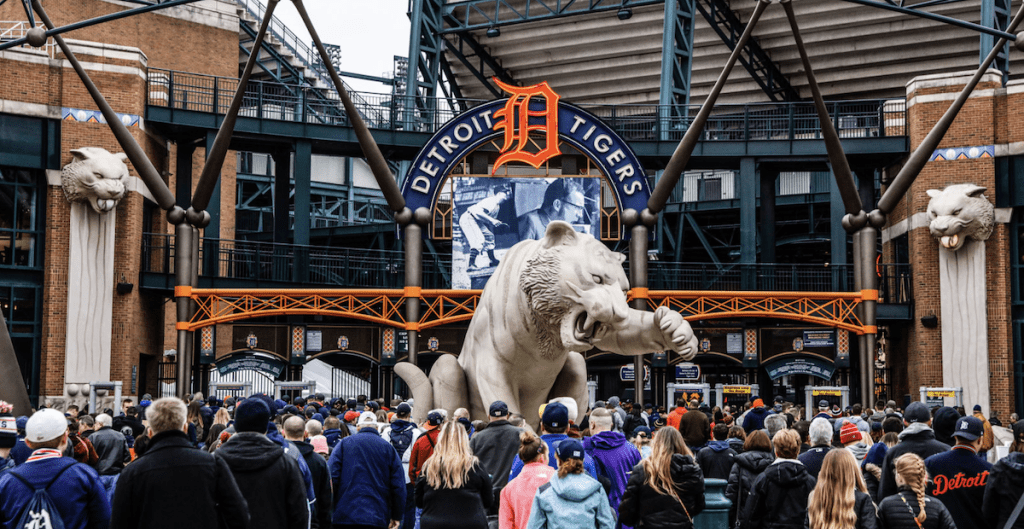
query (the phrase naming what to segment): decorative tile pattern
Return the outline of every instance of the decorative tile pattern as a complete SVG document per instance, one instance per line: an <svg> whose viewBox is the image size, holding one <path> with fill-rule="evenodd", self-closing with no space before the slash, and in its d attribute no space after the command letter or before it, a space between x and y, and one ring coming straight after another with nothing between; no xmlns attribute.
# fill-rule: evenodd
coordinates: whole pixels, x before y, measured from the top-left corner
<svg viewBox="0 0 1024 529"><path fill-rule="evenodd" d="M935 150L928 161L942 161L972 159L994 158L995 154L994 145L982 145L984 146L957 147Z"/></svg>
<svg viewBox="0 0 1024 529"><path fill-rule="evenodd" d="M382 337L382 353L386 355L393 355L395 352L395 329L388 327L383 330Z"/></svg>
<svg viewBox="0 0 1024 529"><path fill-rule="evenodd" d="M66 107L62 107L62 120L70 122L79 122L105 124L107 123L105 118L100 111L96 110L78 109ZM140 116L136 115L117 113L118 117L126 127L141 127L141 120Z"/></svg>
<svg viewBox="0 0 1024 529"><path fill-rule="evenodd" d="M305 328L303 327L297 326L292 328L292 355L301 355L305 353Z"/></svg>

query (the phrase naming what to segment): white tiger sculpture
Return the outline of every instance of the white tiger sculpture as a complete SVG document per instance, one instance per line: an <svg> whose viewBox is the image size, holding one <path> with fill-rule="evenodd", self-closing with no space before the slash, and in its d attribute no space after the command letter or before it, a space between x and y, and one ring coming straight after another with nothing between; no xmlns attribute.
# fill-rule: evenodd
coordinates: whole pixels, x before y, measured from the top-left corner
<svg viewBox="0 0 1024 529"><path fill-rule="evenodd" d="M113 154L104 149L95 147L86 147L70 151L75 159L62 169L62 185L66 198L70 202L88 202L95 212L102 214L113 210L126 193L126 181L129 175L127 167L124 162L128 157L123 153Z"/></svg>
<svg viewBox="0 0 1024 529"><path fill-rule="evenodd" d="M968 237L980 241L985 241L990 237L994 226L994 207L983 194L988 189L972 184L954 184L942 190L928 190L927 194L931 199L926 210L930 220L929 230L932 236L937 239L943 247L951 251L956 251L964 245Z"/></svg>
<svg viewBox="0 0 1024 529"><path fill-rule="evenodd" d="M688 361L697 354L697 340L690 326L678 312L660 306L654 313L632 309L627 303L628 280L623 269L624 255L614 252L588 234L577 233L568 223L558 221L549 224L543 239L522 241L509 250L486 285L469 327L460 356L444 355L433 365L428 379L417 366L400 362L394 370L411 387L420 421L430 408L444 408L450 412L462 406L470 409L472 418L484 418L492 401L503 400L512 412L522 413L532 427L537 428L539 406L558 396L574 398L580 411L588 408L586 365L582 353L594 348L623 355L639 355L672 349Z"/></svg>

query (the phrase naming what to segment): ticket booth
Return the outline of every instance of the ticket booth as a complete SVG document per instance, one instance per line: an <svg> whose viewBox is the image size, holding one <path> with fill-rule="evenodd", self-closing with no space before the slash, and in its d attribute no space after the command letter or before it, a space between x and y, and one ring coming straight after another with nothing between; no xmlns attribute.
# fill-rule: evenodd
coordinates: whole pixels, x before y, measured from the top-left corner
<svg viewBox="0 0 1024 529"><path fill-rule="evenodd" d="M818 413L818 403L823 400L827 401L830 407L838 404L843 411L850 406L850 390L849 386L808 386L804 388L807 405L805 408L805 414L806 420L812 420L814 416Z"/></svg>
<svg viewBox="0 0 1024 529"><path fill-rule="evenodd" d="M758 384L744 385L727 385L719 384L715 386L716 400L716 405L723 409L727 405L733 405L742 408L746 403L750 401L751 397L758 394L760 389Z"/></svg>

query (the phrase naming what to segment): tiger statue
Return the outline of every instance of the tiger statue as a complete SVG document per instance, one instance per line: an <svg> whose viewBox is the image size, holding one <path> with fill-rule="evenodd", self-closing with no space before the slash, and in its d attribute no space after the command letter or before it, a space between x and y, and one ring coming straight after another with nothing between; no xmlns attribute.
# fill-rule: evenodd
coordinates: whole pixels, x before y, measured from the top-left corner
<svg viewBox="0 0 1024 529"><path fill-rule="evenodd" d="M101 148L93 147L86 147L70 151L73 156L73 161L62 168L62 185L66 198L70 202L88 202L95 212L102 214L113 210L126 193L126 185L129 174L124 162L128 157L123 153L113 154Z"/></svg>
<svg viewBox="0 0 1024 529"><path fill-rule="evenodd" d="M459 358L444 354L433 366L428 379L417 366L403 362L394 369L409 385L416 403L414 421L420 422L431 408L455 409L466 406L474 418L486 417L490 403L500 400L508 405L510 412L523 414L530 426L536 429L539 421L536 413L526 413L557 397L572 397L581 411L588 408L586 365L582 353L593 349L633 356L671 349L690 361L697 353L697 341L692 329L679 313L663 306L652 312L632 309L627 303L628 280L622 266L625 256L614 252L590 235L576 232L568 222L550 222L542 239L521 241L509 250L486 285L472 319Z"/></svg>
<svg viewBox="0 0 1024 529"><path fill-rule="evenodd" d="M979 241L985 241L990 237L994 226L994 207L983 194L988 189L972 184L953 184L940 191L933 189L926 192L931 199L927 207L927 212L930 220L929 229L932 236L937 239L944 248L951 251L959 250L969 238Z"/></svg>

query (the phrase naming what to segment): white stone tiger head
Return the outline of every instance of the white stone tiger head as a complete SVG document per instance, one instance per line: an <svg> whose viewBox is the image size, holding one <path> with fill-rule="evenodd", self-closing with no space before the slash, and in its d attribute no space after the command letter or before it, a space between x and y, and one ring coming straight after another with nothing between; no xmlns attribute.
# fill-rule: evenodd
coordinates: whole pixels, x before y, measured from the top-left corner
<svg viewBox="0 0 1024 529"><path fill-rule="evenodd" d="M941 245L951 251L956 251L964 245L968 237L980 241L987 240L992 232L994 224L994 207L983 194L988 189L972 184L958 184L949 186L942 190L928 190L927 194L931 198L927 210L930 220L930 234L938 240Z"/></svg>
<svg viewBox="0 0 1024 529"><path fill-rule="evenodd" d="M128 169L124 162L128 157L123 153L113 154L101 148L93 147L86 147L70 151L75 159L62 169L62 186L68 202L88 202L96 212L102 214L113 210L126 193L126 180L128 176Z"/></svg>

